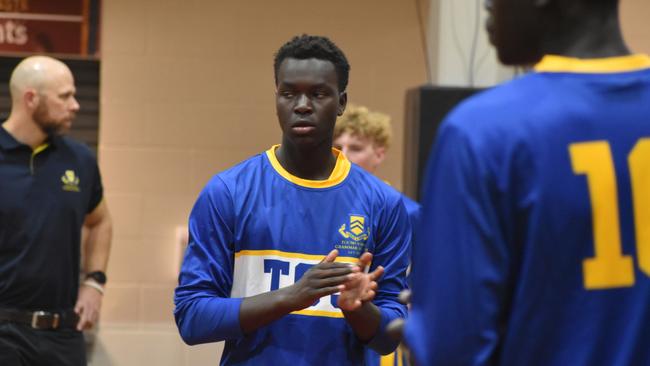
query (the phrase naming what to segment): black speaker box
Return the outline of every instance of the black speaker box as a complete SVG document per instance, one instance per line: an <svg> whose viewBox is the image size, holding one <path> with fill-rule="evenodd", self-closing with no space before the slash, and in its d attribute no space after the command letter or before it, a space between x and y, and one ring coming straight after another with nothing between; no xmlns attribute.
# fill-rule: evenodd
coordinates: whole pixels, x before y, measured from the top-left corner
<svg viewBox="0 0 650 366"><path fill-rule="evenodd" d="M448 113L463 100L483 89L456 87L443 87L426 85L408 90L406 94L405 113L405 137L403 191L412 198L419 201L421 194L422 181L430 151L435 140L438 127Z"/></svg>

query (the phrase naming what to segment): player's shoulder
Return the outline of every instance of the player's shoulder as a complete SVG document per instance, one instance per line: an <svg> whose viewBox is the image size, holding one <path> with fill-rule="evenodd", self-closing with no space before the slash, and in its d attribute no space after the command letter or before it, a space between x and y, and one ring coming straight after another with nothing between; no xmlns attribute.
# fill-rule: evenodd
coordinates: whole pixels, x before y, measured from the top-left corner
<svg viewBox="0 0 650 366"><path fill-rule="evenodd" d="M537 73L532 73L486 90L471 97L459 104L449 115L445 123L461 130L473 131L480 130L486 127L507 129L516 128L520 125L520 121L551 95L547 92L550 86L548 79Z"/></svg>
<svg viewBox="0 0 650 366"><path fill-rule="evenodd" d="M355 164L352 162L346 184L350 185L350 186L363 187L363 191L366 192L369 198L379 204L384 205L394 205L401 202L402 198L402 194L384 181Z"/></svg>
<svg viewBox="0 0 650 366"><path fill-rule="evenodd" d="M402 193L401 194L402 201L406 209L408 214L413 217L418 217L420 213L421 207L421 205L406 195Z"/></svg>
<svg viewBox="0 0 650 366"><path fill-rule="evenodd" d="M232 189L246 182L255 182L255 176L261 172L263 168L265 158L264 153L259 153L240 162L228 168L213 175L206 185L205 189L217 189L223 186L228 187Z"/></svg>
<svg viewBox="0 0 650 366"><path fill-rule="evenodd" d="M248 175L258 172L264 165L265 153L260 153L248 158L217 174L225 180L237 179L235 178Z"/></svg>
<svg viewBox="0 0 650 366"><path fill-rule="evenodd" d="M512 146L526 145L533 138L531 125L537 125L546 118L549 112L549 106L557 104L548 98L558 98L548 91L552 87L548 79L537 73L527 75L487 90L476 95L459 104L446 118L440 128L439 134L455 144L459 142L463 146L471 146L476 153L481 154L488 152L492 153L512 150Z"/></svg>

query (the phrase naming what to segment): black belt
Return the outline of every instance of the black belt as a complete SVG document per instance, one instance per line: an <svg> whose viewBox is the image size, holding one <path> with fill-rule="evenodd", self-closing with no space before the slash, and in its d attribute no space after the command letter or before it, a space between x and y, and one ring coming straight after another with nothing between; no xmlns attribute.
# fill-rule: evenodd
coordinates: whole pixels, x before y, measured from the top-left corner
<svg viewBox="0 0 650 366"><path fill-rule="evenodd" d="M28 325L35 329L45 330L68 329L75 329L79 319L78 315L72 310L56 312L44 311L29 311L10 309L0 309L0 321L4 321Z"/></svg>

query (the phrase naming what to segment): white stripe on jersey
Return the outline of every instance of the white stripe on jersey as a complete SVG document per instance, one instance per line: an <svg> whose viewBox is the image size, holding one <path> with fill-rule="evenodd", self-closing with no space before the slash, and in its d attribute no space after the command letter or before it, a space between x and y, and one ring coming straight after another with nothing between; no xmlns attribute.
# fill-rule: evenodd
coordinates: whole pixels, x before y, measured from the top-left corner
<svg viewBox="0 0 650 366"><path fill-rule="evenodd" d="M325 255L310 255L299 253L291 253L272 250L247 250L235 253L235 258L233 284L230 297L236 298L253 296L276 289L272 287L274 276L277 288L289 286L295 283L297 268L304 273L308 267L319 263ZM341 310L334 306L332 296L325 296L315 305L300 311L292 312L296 314L312 316L334 317L338 318L343 317ZM349 257L338 257L336 262L357 263L358 259Z"/></svg>

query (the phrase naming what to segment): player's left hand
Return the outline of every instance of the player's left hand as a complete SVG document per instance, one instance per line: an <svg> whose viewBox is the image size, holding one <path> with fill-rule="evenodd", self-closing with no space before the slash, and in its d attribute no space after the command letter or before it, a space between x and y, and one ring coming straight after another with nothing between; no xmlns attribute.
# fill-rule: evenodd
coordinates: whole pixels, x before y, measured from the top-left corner
<svg viewBox="0 0 650 366"><path fill-rule="evenodd" d="M103 296L97 289L82 284L80 285L78 297L74 310L79 316L79 321L77 325L77 330L80 331L92 328L98 319Z"/></svg>
<svg viewBox="0 0 650 366"><path fill-rule="evenodd" d="M353 275L351 279L344 284L345 288L341 291L337 301L338 307L344 311L354 311L361 307L362 304L373 299L378 288L377 281L383 274L384 270L382 266L378 266L373 272L365 273L364 269L368 267L372 260L372 254L366 251L359 259L358 265L361 270Z"/></svg>

